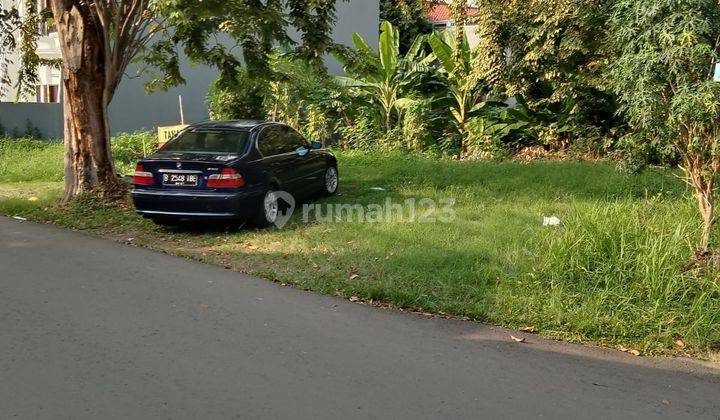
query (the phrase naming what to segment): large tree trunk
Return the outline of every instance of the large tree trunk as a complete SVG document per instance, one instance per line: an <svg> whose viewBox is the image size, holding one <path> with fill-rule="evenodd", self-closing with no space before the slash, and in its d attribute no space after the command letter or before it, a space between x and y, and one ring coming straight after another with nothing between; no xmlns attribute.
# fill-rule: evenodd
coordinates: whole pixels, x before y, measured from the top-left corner
<svg viewBox="0 0 720 420"><path fill-rule="evenodd" d="M122 185L116 176L110 152L109 131L107 109L109 102L106 85L105 58L102 51L102 38L96 27L70 2L59 0L53 0L52 4L57 26L60 44L63 56L63 86L65 161L65 188L64 201L68 201L81 193L90 191L106 198L115 198L122 195Z"/></svg>

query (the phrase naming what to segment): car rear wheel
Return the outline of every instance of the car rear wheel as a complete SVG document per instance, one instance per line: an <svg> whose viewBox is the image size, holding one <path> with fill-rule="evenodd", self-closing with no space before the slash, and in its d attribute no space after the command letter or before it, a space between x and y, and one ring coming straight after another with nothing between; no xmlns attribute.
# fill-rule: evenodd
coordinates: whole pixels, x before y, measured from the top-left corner
<svg viewBox="0 0 720 420"><path fill-rule="evenodd" d="M322 193L327 196L335 194L337 190L339 183L339 177L338 172L336 166L329 166L326 170L324 176L324 180Z"/></svg>
<svg viewBox="0 0 720 420"><path fill-rule="evenodd" d="M279 204L275 189L269 189L265 194L262 200L254 218L254 224L259 227L266 227L270 226L276 222L279 214Z"/></svg>

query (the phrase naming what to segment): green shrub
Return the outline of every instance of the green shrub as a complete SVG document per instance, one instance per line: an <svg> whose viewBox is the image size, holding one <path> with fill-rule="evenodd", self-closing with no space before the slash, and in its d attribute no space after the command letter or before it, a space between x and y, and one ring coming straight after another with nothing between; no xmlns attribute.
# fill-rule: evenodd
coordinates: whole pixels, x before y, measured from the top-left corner
<svg viewBox="0 0 720 420"><path fill-rule="evenodd" d="M407 149L419 151L425 150L432 141L430 126L432 118L431 101L429 100L420 99L407 101L402 108L401 128L402 134L401 139L401 145Z"/></svg>
<svg viewBox="0 0 720 420"><path fill-rule="evenodd" d="M365 116L361 116L351 125L346 125L339 128L339 133L342 139L341 146L345 149L350 149L367 150L377 145L379 139L382 136L381 131L376 124L376 120Z"/></svg>
<svg viewBox="0 0 720 420"><path fill-rule="evenodd" d="M132 134L123 133L111 138L111 148L116 167L116 172L122 175L131 173L137 161L153 153L157 148L157 136L151 132L139 132Z"/></svg>
<svg viewBox="0 0 720 420"><path fill-rule="evenodd" d="M121 133L111 139L111 147L113 156L116 161L126 163L134 162L147 156L156 150L157 146L157 138L155 134L151 132L141 132L133 134Z"/></svg>
<svg viewBox="0 0 720 420"><path fill-rule="evenodd" d="M211 84L207 100L211 120L255 119L265 119L264 101L269 89L267 82L250 77L245 68L238 68L235 79L231 82L219 77Z"/></svg>

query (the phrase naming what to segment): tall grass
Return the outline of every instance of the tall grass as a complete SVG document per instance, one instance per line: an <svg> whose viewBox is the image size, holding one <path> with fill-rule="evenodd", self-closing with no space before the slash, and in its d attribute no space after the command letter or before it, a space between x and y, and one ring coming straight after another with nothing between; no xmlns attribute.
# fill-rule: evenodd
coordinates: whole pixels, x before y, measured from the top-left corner
<svg viewBox="0 0 720 420"><path fill-rule="evenodd" d="M19 139L5 138L0 138L0 182L58 181L63 180L63 145L61 141L55 140L46 141L23 138ZM111 138L111 146L117 173L121 175L131 174L137 161L152 153L157 146L156 137L152 132L141 132L132 134L120 134Z"/></svg>
<svg viewBox="0 0 720 420"><path fill-rule="evenodd" d="M56 181L61 181L63 177L62 167L63 157L63 147L60 141L44 141L28 139L0 139L0 182Z"/></svg>
<svg viewBox="0 0 720 420"><path fill-rule="evenodd" d="M648 200L578 203L565 213L562 227L546 230L535 242L533 270L500 288L496 303L499 313L510 313L517 323L532 324L563 337L575 335L585 339L625 343L646 352L663 352L677 347L677 340L696 349L710 350L720 345L720 286L717 270L692 270L687 268L701 231L693 203L681 200L671 201L657 197Z"/></svg>

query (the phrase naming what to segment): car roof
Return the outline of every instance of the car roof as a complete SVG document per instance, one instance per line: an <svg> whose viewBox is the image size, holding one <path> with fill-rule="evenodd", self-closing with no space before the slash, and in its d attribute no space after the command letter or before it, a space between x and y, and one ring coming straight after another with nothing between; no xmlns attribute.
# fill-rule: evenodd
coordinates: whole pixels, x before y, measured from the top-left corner
<svg viewBox="0 0 720 420"><path fill-rule="evenodd" d="M213 121L200 123L191 125L192 128L209 129L232 129L251 130L257 127L268 124L274 124L270 121L258 120L227 120L225 121Z"/></svg>

